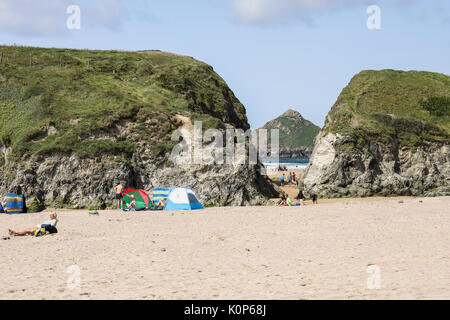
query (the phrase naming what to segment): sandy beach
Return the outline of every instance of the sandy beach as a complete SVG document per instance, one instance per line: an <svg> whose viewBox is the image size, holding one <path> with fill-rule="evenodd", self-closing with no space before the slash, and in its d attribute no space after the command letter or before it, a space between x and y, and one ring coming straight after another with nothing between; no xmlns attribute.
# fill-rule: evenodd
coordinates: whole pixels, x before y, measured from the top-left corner
<svg viewBox="0 0 450 320"><path fill-rule="evenodd" d="M57 235L38 238L29 237L0 240L1 259L0 264L0 299L450 299L450 197L440 198L420 198L365 201L347 199L336 202L300 207L282 207L214 208L192 212L153 212L125 213L118 211L103 211L97 216L90 216L87 211L65 211L59 213L59 231ZM31 227L48 219L48 213L25 215L0 215L0 236L6 237L8 226L18 229Z"/></svg>

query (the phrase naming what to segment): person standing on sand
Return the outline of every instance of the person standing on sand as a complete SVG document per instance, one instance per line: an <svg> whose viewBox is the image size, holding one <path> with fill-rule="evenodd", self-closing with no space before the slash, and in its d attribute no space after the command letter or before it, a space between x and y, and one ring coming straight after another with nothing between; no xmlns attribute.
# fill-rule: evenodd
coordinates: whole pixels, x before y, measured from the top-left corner
<svg viewBox="0 0 450 320"><path fill-rule="evenodd" d="M121 205L123 191L124 191L125 184L126 182L122 180L115 188L115 194L116 204L116 208L119 209Z"/></svg>
<svg viewBox="0 0 450 320"><path fill-rule="evenodd" d="M291 184L292 182L292 174L293 173L289 172L288 177L288 184Z"/></svg>
<svg viewBox="0 0 450 320"><path fill-rule="evenodd" d="M304 199L304 195L302 190L300 188L300 190L296 198L296 200L299 200L302 205L304 205L303 201Z"/></svg>
<svg viewBox="0 0 450 320"><path fill-rule="evenodd" d="M313 203L314 204L318 204L318 198L316 194L314 193L312 193L311 196Z"/></svg>
<svg viewBox="0 0 450 320"><path fill-rule="evenodd" d="M293 172L293 178L292 176L293 179L294 184L296 181L296 174L297 173Z"/></svg>
<svg viewBox="0 0 450 320"><path fill-rule="evenodd" d="M284 185L284 181L285 177L284 172L280 177L281 186L283 186Z"/></svg>

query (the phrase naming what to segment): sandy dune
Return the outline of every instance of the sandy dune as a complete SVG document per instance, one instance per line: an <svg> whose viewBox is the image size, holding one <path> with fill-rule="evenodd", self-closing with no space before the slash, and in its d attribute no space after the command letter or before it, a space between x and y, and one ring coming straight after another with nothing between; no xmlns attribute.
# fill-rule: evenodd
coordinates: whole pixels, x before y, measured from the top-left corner
<svg viewBox="0 0 450 320"><path fill-rule="evenodd" d="M195 212L176 213L158 212L127 213L108 211L100 212L100 216L91 216L85 211L60 213L59 235L40 238L27 237L0 241L0 299L338 299L431 299L450 299L450 198L425 198L370 202L345 200L313 206L284 208L266 207L231 208L216 208ZM0 236L7 236L7 227L22 228L33 226L47 219L47 213L27 215L0 215ZM367 289L367 282L371 274L367 273L368 267L373 265L380 270L381 289ZM76 272L72 264L80 268L80 288L76 288Z"/></svg>

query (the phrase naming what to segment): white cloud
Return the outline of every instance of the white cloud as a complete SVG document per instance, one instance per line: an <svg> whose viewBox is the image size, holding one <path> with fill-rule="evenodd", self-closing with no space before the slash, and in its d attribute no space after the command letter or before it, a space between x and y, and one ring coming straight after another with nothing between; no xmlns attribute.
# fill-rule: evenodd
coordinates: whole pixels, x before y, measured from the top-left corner
<svg viewBox="0 0 450 320"><path fill-rule="evenodd" d="M30 36L55 35L64 34L68 31L66 27L66 21L69 16L66 12L68 6L73 4L81 6L81 14L82 28L103 28L115 30L120 28L124 22L130 18L130 14L123 0L16 0L0 0L0 32L24 36Z"/></svg>
<svg viewBox="0 0 450 320"><path fill-rule="evenodd" d="M380 0L232 0L232 5L235 13L240 22L247 23L274 23L285 22L296 19L301 19L307 22L311 20L312 15L328 10L336 10L345 7L359 5L366 6L380 2ZM400 4L410 4L415 0L391 0L391 2L396 2Z"/></svg>

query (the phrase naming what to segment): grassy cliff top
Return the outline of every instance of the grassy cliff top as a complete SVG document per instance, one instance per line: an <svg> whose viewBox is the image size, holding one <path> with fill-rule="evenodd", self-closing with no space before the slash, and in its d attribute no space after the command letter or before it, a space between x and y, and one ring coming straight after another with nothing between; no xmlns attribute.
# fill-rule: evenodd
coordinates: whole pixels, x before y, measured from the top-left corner
<svg viewBox="0 0 450 320"><path fill-rule="evenodd" d="M267 130L274 129L279 129L280 147L290 148L313 147L315 138L321 129L309 121L303 118L299 112L290 109L277 118L266 123L262 128ZM270 133L268 136L270 142Z"/></svg>
<svg viewBox="0 0 450 320"><path fill-rule="evenodd" d="M154 145L155 153L168 152L170 135L177 125L172 120L172 116L179 114L204 122L204 127L223 127L225 123L244 129L249 129L245 109L221 77L215 73L212 67L189 57L157 51L128 52L116 51L98 51L0 46L0 147L10 150L9 155L18 158L24 155L60 152L70 153L74 152L83 157L90 157L103 153L131 155L136 141L148 141ZM129 138L121 138L116 141L100 137L114 136L119 125L126 126L126 122L134 122L133 131Z"/></svg>
<svg viewBox="0 0 450 320"><path fill-rule="evenodd" d="M384 137L396 135L404 146L416 146L427 141L435 141L449 143L450 131L450 76L438 73L410 71L381 70L383 71L364 71L355 76L342 92L328 115L325 125L325 130L346 135L358 134Z"/></svg>

